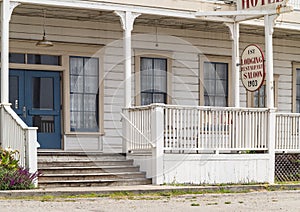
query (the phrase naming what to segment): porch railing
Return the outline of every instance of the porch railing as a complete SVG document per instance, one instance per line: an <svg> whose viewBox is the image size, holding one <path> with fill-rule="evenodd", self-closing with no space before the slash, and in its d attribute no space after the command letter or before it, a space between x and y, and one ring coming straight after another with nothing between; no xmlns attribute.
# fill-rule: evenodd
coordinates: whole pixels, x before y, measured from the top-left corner
<svg viewBox="0 0 300 212"><path fill-rule="evenodd" d="M123 111L121 115L124 120L125 130L125 139L127 144L126 145L127 150L125 151L142 150L150 150L155 144L152 143L151 134L151 114L153 111L153 107L149 106L141 106L143 107L138 107L123 109Z"/></svg>
<svg viewBox="0 0 300 212"><path fill-rule="evenodd" d="M37 128L33 127L28 127L12 109L9 105L0 104L0 122L2 126L1 129L4 129L0 132L1 134L1 148L10 148L14 150L18 150L20 155L19 162L22 167L28 168L30 172L34 173L37 169L37 147L39 146L37 142Z"/></svg>
<svg viewBox="0 0 300 212"><path fill-rule="evenodd" d="M275 150L278 151L295 151L300 152L300 114L298 113L277 113L276 116L276 133Z"/></svg>
<svg viewBox="0 0 300 212"><path fill-rule="evenodd" d="M239 151L252 150L268 150L267 134L268 130L268 119L269 111L265 109L235 108L207 107L175 106L171 105L151 105L144 107L136 107L128 109L124 109L123 113L127 120L127 125L126 130L127 150L132 151L142 149L150 149L151 145L155 146L157 136L163 136L163 149L166 151L194 151L211 150L215 151L228 150L235 150ZM153 136L153 127L158 124L157 121L163 126L162 135ZM154 115L158 112L162 113L161 120L156 118L161 116ZM156 119L154 122L154 116Z"/></svg>

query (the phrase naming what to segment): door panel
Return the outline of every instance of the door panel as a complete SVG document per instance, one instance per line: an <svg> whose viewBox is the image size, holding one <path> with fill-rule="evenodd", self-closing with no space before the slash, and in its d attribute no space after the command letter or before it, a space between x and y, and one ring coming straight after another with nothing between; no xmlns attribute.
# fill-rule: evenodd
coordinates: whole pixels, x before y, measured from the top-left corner
<svg viewBox="0 0 300 212"><path fill-rule="evenodd" d="M39 148L54 149L61 149L61 136L60 113L60 77L58 72L54 72L30 71L10 70L10 102L12 102L12 107L21 118L25 121L28 126L38 127L38 141L41 147Z"/></svg>

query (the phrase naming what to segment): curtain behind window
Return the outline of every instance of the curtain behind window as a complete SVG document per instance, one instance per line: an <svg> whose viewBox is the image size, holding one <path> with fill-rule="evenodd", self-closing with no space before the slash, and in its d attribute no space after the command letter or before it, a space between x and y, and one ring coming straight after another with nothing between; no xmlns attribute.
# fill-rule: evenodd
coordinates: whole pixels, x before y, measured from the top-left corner
<svg viewBox="0 0 300 212"><path fill-rule="evenodd" d="M85 131L90 132L99 131L98 120L98 106L99 84L99 62L97 58L81 57L70 57L70 119L71 131Z"/></svg>

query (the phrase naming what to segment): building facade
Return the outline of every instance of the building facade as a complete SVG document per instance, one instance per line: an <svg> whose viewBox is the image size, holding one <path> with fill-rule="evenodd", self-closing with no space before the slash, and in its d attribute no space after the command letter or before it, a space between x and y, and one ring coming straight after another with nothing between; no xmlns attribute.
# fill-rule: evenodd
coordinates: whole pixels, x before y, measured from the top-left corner
<svg viewBox="0 0 300 212"><path fill-rule="evenodd" d="M29 127L38 127L36 137L39 144L39 151L73 151L115 153L127 153L130 140L125 126L135 124L132 128L147 137L138 125L136 120L130 119L123 109L132 107L141 108L154 103L158 103L166 105L211 108L268 108L281 113L298 113L300 109L300 72L299 1L292 2L295 11L290 11L290 7L277 7L260 11L237 10L236 1L203 1L199 0L179 1L170 0L161 2L153 1L43 1L27 0L13 1L3 0L2 4L1 51L1 101L4 106L10 103L15 114ZM267 71L264 83L258 91L248 93L239 79L239 57L243 49L250 44L257 44L266 53ZM2 119L2 147L12 146L12 137L5 135L7 122ZM237 149L226 147L223 151L263 150L269 152L270 145L256 146ZM48 48L37 44L43 36L54 45ZM197 136L184 135L186 141L199 140L200 129ZM173 131L179 127L162 125L165 134L168 128ZM269 174L265 173L266 177L262 177L257 181L269 181ZM272 134L272 129L266 128L266 136ZM270 169L271 158L264 166ZM232 118L221 116L232 124ZM158 179L158 183L173 181ZM220 119L221 115L215 115L213 119ZM197 146L196 151L206 150ZM24 157L33 157L27 152ZM271 140L266 137L267 143Z"/></svg>

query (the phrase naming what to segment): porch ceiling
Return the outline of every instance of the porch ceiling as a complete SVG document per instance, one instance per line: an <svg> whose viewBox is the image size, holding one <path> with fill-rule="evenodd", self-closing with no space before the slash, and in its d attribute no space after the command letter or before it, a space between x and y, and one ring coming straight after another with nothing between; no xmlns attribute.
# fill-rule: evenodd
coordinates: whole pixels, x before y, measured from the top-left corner
<svg viewBox="0 0 300 212"><path fill-rule="evenodd" d="M70 20L82 21L101 22L120 22L119 17L115 15L112 11L104 11L94 10L78 9L58 7L49 7L45 8L45 6L26 4L22 4L13 10L13 15L35 17L39 17L43 18L43 9L46 9L46 14L47 18L63 19ZM223 22L219 22L206 20L187 19L163 16L159 16L143 14L137 18L135 22L136 25L142 25L156 27L172 28L183 29L191 29L195 30L200 31L223 32L227 34L229 31L227 27ZM300 36L299 31L280 29L276 28L274 34L274 38L284 38L294 40L299 40ZM242 33L259 35L264 36L264 27L262 24L261 26L247 25L242 24L240 27L240 32Z"/></svg>

